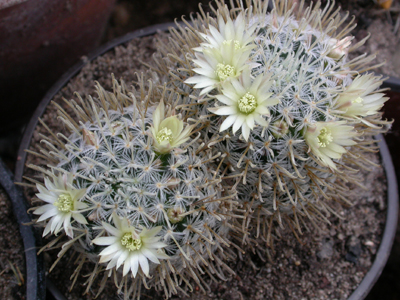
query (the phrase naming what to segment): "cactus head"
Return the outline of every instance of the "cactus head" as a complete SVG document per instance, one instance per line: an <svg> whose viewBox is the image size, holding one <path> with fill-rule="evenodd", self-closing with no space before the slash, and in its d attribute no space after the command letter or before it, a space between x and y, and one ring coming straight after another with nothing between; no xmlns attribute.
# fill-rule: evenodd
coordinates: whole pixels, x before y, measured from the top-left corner
<svg viewBox="0 0 400 300"><path fill-rule="evenodd" d="M387 99L378 89L382 82L381 77L363 73L371 68L367 66L374 56L363 56L350 60L348 54L363 44L365 40L355 45L349 33L354 26L351 21L344 30L339 30L339 25L345 21L331 5L322 8L319 2L312 8L304 8L303 1L297 5L291 1L272 1L274 9L268 13L268 1L253 0L238 3L238 7L228 8L223 1L216 1L213 10L214 16L198 14L191 27L182 27L172 33L174 42L162 46L164 52L172 53L167 57L156 56L159 77L166 81L183 95L190 94L191 98L183 97L180 105L189 107L202 117L202 141L216 152L225 153L226 182L236 193L246 213L243 228L255 228L252 234L267 239L269 245L271 226L287 224L301 234L303 219L326 220L326 216L335 212L330 206L332 201L345 202L348 191L344 182L360 182L355 173L357 168L364 168L369 164L364 155L377 149L372 135L387 130L388 122L382 121L379 110ZM165 70L172 72L173 76L166 74Z"/></svg>
<svg viewBox="0 0 400 300"><path fill-rule="evenodd" d="M230 218L228 209L232 204L233 195L223 189L216 161L221 154L212 154L210 150L201 147L195 139L189 139L192 127L169 107L164 107L164 97L169 101L176 95L163 89L146 91L143 84L140 92L130 91L122 84L118 84L114 79L114 92L108 92L97 84L97 99L90 98L85 110L79 106L73 107L78 115L74 118L59 110L60 117L70 129L69 137L61 135L65 142L58 138L52 143L45 144L54 151L48 153L49 169L34 168L43 172L45 185L37 184L37 197L48 204L36 208L33 214L40 215L38 222L47 222L43 235L63 233L72 240L64 242L62 253L72 246L82 254L81 261L89 259L99 265L94 272L104 271L105 277L115 274L121 283L128 284L126 298L143 282L148 286L164 291L169 296L181 289L179 281L187 282L187 288L192 289L188 279L192 278L203 287L199 278L204 266L217 265L216 272L224 265L220 257L227 256L221 251L231 244L228 239ZM93 284L89 280L88 289Z"/></svg>

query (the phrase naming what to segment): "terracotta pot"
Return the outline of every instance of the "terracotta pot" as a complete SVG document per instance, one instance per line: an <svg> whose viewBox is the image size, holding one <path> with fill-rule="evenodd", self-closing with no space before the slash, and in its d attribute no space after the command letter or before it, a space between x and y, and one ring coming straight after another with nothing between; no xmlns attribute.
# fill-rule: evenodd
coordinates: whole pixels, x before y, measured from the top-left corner
<svg viewBox="0 0 400 300"><path fill-rule="evenodd" d="M396 231L398 212L398 194L396 177L391 157L387 146L382 135L378 135L380 152L387 179L388 186L387 193L387 215L386 224L382 240L373 264L356 290L351 295L349 300L362 300L367 296L372 287L379 277L385 265L391 250ZM81 62L72 68L52 87L43 99L32 118L26 130L19 148L16 170L16 181L22 181L22 177L27 154L24 149L28 149L35 129L38 123L38 118L42 116L47 106L53 98L68 82L73 77L82 69L85 63ZM174 23L169 23L148 27L134 32L110 42L88 56L88 62L120 45L125 43L136 37L142 37L154 34L158 31L166 31L170 26L174 26ZM66 299L57 289L54 285L50 283L50 290L54 298L58 300L64 300Z"/></svg>
<svg viewBox="0 0 400 300"><path fill-rule="evenodd" d="M115 0L8 0L0 2L0 96L2 107L2 117L0 121L0 135L13 129L27 121L45 93L64 72L82 56L98 45Z"/></svg>

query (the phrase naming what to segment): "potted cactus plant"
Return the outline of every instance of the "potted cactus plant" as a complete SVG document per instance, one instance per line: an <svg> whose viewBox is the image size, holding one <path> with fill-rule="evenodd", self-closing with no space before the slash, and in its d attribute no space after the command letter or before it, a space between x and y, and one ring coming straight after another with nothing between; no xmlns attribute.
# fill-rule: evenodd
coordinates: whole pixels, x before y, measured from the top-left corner
<svg viewBox="0 0 400 300"><path fill-rule="evenodd" d="M170 38L159 46L152 63L146 65L153 71L138 76L133 87L112 77L112 91L96 83L96 95L65 102L65 108L57 105L58 115L67 130L61 133L54 131L42 121L48 135L42 135L44 148L32 153L41 159L41 163L29 164L29 168L39 173L39 181L32 175L27 178L37 190L36 199L42 201L32 209L43 229L43 236L53 237L44 249L60 246L59 259L71 248L78 253L76 260L77 268L71 278L76 282L86 262L92 266L86 284L86 292L97 286L97 295L101 295L109 282L113 281L124 298L139 297L145 288L160 291L167 297L197 289L207 292L210 278L225 280L236 273L228 262L249 252L255 252L261 260L267 260L274 250L275 241L281 238L280 228L286 227L299 239L305 229L329 221L329 215L338 215L334 203L348 203L349 186L362 185L358 171L374 165L370 155L378 149L373 136L386 131L390 123L381 119L380 109L387 99L379 88L383 79L368 72L371 56L362 56L349 61L346 55L364 42L353 44L350 35L351 23L342 30L337 29L344 21L331 5L321 8L319 3L313 8L304 8L289 1L277 0L272 2L274 9L268 13L268 2L257 0L233 3L229 7L217 0L211 15L203 12L171 32Z"/></svg>

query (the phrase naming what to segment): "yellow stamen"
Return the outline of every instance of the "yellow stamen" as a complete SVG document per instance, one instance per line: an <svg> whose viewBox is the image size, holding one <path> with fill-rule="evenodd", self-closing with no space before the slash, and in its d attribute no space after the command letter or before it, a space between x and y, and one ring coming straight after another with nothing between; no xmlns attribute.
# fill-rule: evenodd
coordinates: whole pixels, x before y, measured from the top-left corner
<svg viewBox="0 0 400 300"><path fill-rule="evenodd" d="M329 130L325 127L323 127L320 131L320 133L317 138L318 140L318 145L321 147L325 147L329 145L333 140L333 138L330 130Z"/></svg>
<svg viewBox="0 0 400 300"><path fill-rule="evenodd" d="M165 127L158 132L156 138L159 144L165 141L171 142L173 138L172 130L169 129Z"/></svg>
<svg viewBox="0 0 400 300"><path fill-rule="evenodd" d="M239 41L237 40L224 40L223 43L225 45L230 45L233 41L234 45L235 50L241 49L242 48Z"/></svg>
<svg viewBox="0 0 400 300"><path fill-rule="evenodd" d="M253 112L257 107L257 102L255 96L249 93L246 93L243 97L239 99L238 104L239 111L245 114L249 114Z"/></svg>
<svg viewBox="0 0 400 300"><path fill-rule="evenodd" d="M58 199L52 204L57 207L59 211L66 212L71 212L74 208L74 202L70 194L63 194L58 197Z"/></svg>
<svg viewBox="0 0 400 300"><path fill-rule="evenodd" d="M363 98L359 97L357 98L353 100L352 99L352 103L357 103L362 104L364 102Z"/></svg>
<svg viewBox="0 0 400 300"><path fill-rule="evenodd" d="M231 77L235 75L235 68L232 66L228 64L225 65L221 63L218 63L215 72L219 79L222 81L226 80L229 77Z"/></svg>
<svg viewBox="0 0 400 300"><path fill-rule="evenodd" d="M121 239L121 244L126 247L129 251L139 250L142 246L142 241L139 237L139 239L134 239L131 232L126 232Z"/></svg>

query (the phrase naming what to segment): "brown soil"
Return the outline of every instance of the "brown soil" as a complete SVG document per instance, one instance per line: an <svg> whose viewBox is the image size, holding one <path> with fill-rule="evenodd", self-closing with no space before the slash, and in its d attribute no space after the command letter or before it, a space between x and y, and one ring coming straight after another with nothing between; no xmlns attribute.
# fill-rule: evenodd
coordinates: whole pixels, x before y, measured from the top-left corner
<svg viewBox="0 0 400 300"><path fill-rule="evenodd" d="M351 186L354 206L350 208L337 208L344 220L332 217L330 219L331 224L319 224L319 231L309 224L309 231L304 233L301 239L302 244L287 230L283 232L275 245L275 253L272 257L272 262L262 261L255 255L249 254L236 262L231 262L231 266L238 275L226 282L210 283L212 291L205 295L199 293L191 294L189 299L346 299L358 285L371 265L378 247L385 219L385 181L382 168L374 168L371 172L364 172L366 190ZM55 98L55 102L62 103L62 97L73 98L73 92L77 91L82 94L93 93L93 81L97 80L106 88L111 89L111 71L118 78L123 77L128 84L135 79L134 71L143 70L137 60L148 60L155 49L152 38L143 38L118 47L114 50L86 65L82 70ZM69 279L73 271L71 253L60 261L50 276L59 289L70 299L92 299L95 294L96 286L85 296L81 296L85 289L83 285L85 279L81 277L71 293L67 291L71 283ZM65 130L56 119L56 109L51 105L42 119L56 132ZM99 299L117 299L116 292L113 282L109 280L106 291L101 294ZM46 134L43 128L38 127L36 131L31 149L36 151L40 141L39 132ZM161 299L162 295L146 291L143 299ZM55 260L57 251L47 253L47 261L49 265ZM27 163L44 164L40 159L30 156ZM87 264L83 274L90 272L94 265ZM34 191L28 190L28 196L32 196Z"/></svg>
<svg viewBox="0 0 400 300"><path fill-rule="evenodd" d="M355 16L355 20L357 26L352 33L357 41L361 40L370 34L370 37L365 44L353 53L353 57L365 53L372 54L376 54L375 64L385 63L384 65L377 68L374 72L400 78L400 54L398 50L400 46L400 32L399 28L400 22L400 4L394 0L391 10L386 10L380 9L374 5L373 1L365 1L365 6L357 5L358 1L340 1L344 11L349 10L351 14Z"/></svg>
<svg viewBox="0 0 400 300"><path fill-rule="evenodd" d="M25 291L26 287L24 283L25 273L25 262L23 242L19 232L17 220L16 222L13 214L11 201L0 186L0 294L2 299L12 300L25 299Z"/></svg>

